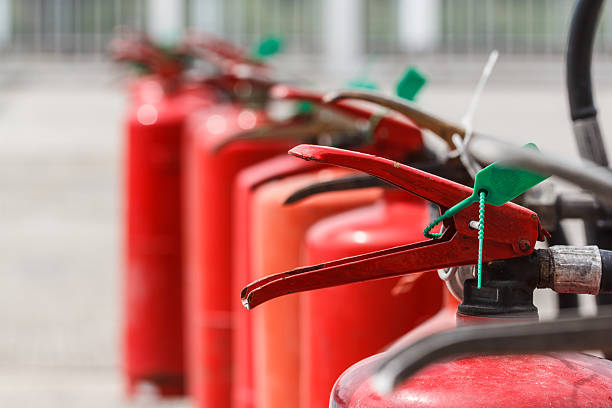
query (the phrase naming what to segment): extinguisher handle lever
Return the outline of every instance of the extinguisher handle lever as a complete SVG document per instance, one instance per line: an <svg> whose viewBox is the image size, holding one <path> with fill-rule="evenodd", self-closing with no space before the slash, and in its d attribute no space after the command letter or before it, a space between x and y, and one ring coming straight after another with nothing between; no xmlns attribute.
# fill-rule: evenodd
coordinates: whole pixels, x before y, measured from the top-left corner
<svg viewBox="0 0 612 408"><path fill-rule="evenodd" d="M478 208L473 205L444 220L445 230L440 238L378 251L268 276L252 283L243 289L241 296L245 307L251 308L276 297L292 293L370 280L397 276L449 267L476 263L478 252L478 231L469 226L472 220L478 220ZM471 188L381 157L329 147L306 145L301 145L291 149L290 154L303 159L326 164L333 164L366 172L398 187L439 205L444 210L472 195ZM500 206L487 206L488 223L485 247L484 262L527 255L533 252L536 241L544 237L537 214L512 202Z"/></svg>
<svg viewBox="0 0 612 408"><path fill-rule="evenodd" d="M278 84L271 88L269 92L270 97L274 99L285 100L297 100L306 101L318 104L323 104L323 94L315 91L299 87L282 84Z"/></svg>
<svg viewBox="0 0 612 408"><path fill-rule="evenodd" d="M257 139L261 140L276 139L294 140L298 143L311 142L320 135L349 133L356 137L347 138L340 137L339 144L321 141L326 144L349 146L402 160L407 156L424 150L421 130L409 120L399 115L390 115L374 106L359 106L349 102L341 101L336 104L323 104L323 94L313 91L286 85L276 85L269 90L270 98L277 99L307 101L317 105L309 119L300 115L289 120L273 124L268 127L240 133L231 138L224 141L222 146L218 146L216 151L234 142L250 139Z"/></svg>
<svg viewBox="0 0 612 408"><path fill-rule="evenodd" d="M397 187L375 176L367 174L352 174L347 176L336 179L314 183L293 192L285 201L283 205L293 204L317 194L338 191L342 191L375 187L392 188ZM424 162L411 163L415 168L441 176L446 178L445 174L451 177L456 176L460 169L454 167L448 162L430 161Z"/></svg>
<svg viewBox="0 0 612 408"><path fill-rule="evenodd" d="M372 385L376 391L384 394L392 392L395 388L420 370L431 364L452 358L474 355L526 354L561 351L606 350L610 349L610 339L612 335L612 310L608 309L596 317L583 317L562 319L544 322L514 323L471 325L437 333L393 352L382 362L372 378Z"/></svg>
<svg viewBox="0 0 612 408"><path fill-rule="evenodd" d="M297 115L289 119L260 126L254 129L239 132L224 140L214 147L214 151L220 151L229 145L237 142L246 141L289 140L293 140L297 143L311 143L316 141L318 136L325 136L329 138L332 145L337 135L339 139L352 135L354 139L361 140L367 139L369 132L369 125L367 121L352 119L346 115L325 115L320 112L319 113L304 115Z"/></svg>
<svg viewBox="0 0 612 408"><path fill-rule="evenodd" d="M343 90L329 93L324 96L325 103L336 103L347 99L367 101L383 106L403 114L421 128L429 130L441 137L449 146L453 146L452 137L455 133L464 138L466 131L462 126L441 119L427 112L415 104L401 98L384 95L378 92L371 91L351 90Z"/></svg>
<svg viewBox="0 0 612 408"><path fill-rule="evenodd" d="M109 48L109 52L115 61L128 61L137 62L146 66L153 72L162 77L174 77L181 73L185 68L183 63L178 57L178 53L173 54L164 52L154 45L145 36L139 36L136 38L124 38L120 36L111 41Z"/></svg>
<svg viewBox="0 0 612 408"><path fill-rule="evenodd" d="M328 108L351 115L349 116L365 119L369 119L378 114L382 118L386 116L386 112L377 107L372 105L368 106L344 100L329 100L326 94L307 89L283 84L279 84L271 88L270 93L270 97L274 99L291 100L298 100L311 102L320 105L327 105ZM412 120L402 121L403 123L416 128Z"/></svg>

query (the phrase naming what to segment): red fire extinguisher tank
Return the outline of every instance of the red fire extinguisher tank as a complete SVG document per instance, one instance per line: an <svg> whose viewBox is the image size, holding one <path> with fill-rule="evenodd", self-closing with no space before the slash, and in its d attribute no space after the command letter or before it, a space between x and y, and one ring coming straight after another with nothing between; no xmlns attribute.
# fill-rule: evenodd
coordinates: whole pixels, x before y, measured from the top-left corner
<svg viewBox="0 0 612 408"><path fill-rule="evenodd" d="M214 148L237 132L252 129L266 121L265 115L259 110L247 109L239 105L227 104L198 112L189 120L186 172L186 264L187 330L189 389L200 407L230 407L232 370L231 352L232 326L231 306L232 292L231 274L232 268L231 239L232 223L232 195L234 178L240 170L279 153L285 154L291 145L281 142L236 142L218 152Z"/></svg>
<svg viewBox="0 0 612 408"><path fill-rule="evenodd" d="M609 407L612 403L612 362L593 356L577 353L550 353L550 354L507 356L475 357L459 359L451 362L432 365L424 369L389 395L383 396L374 392L368 380L358 389L347 404L333 403L331 407L374 408L442 407L547 407Z"/></svg>
<svg viewBox="0 0 612 408"><path fill-rule="evenodd" d="M333 408L395 408L418 407L541 407L545 406L560 407L609 407L612 403L612 361L580 353L556 353L532 355L476 357L459 359L451 362L434 364L425 368L388 395L381 395L374 391L369 378L385 356L385 352L360 361L344 372L335 385L328 405ZM390 351L412 343L438 331L450 329L455 326L457 302L447 290L444 309L431 319L405 335L391 347ZM515 319L502 319L510 321Z"/></svg>
<svg viewBox="0 0 612 408"><path fill-rule="evenodd" d="M252 225L251 214L253 193L260 186L270 181L308 172L313 172L317 167L305 162L296 160L290 156L281 155L242 170L236 178L234 189L233 216L234 221L233 248L234 259L232 276L234 289L234 293L239 293L244 286L250 282L251 270L251 247L252 243L250 239ZM232 408L255 408L253 377L253 365L251 349L252 338L251 321L251 314L243 306L239 298L232 297L232 310L234 321L234 325L232 345L232 355L234 367L232 385Z"/></svg>
<svg viewBox="0 0 612 408"><path fill-rule="evenodd" d="M296 190L311 184L347 175L345 170L328 168L267 183L256 190L253 196L252 218L253 224L251 236L252 248L252 280L303 265L302 254L305 234L309 227L318 220L336 213L371 203L380 195L380 189L376 188L329 193L320 195L289 206L283 206L283 202ZM278 408L299 405L299 380L300 364L299 347L301 336L299 329L299 294L275 300L252 312L253 336L254 382L255 406L260 407Z"/></svg>
<svg viewBox="0 0 612 408"><path fill-rule="evenodd" d="M443 290L443 307L438 313L404 335L392 344L384 351L380 353L369 357L354 364L342 373L335 383L330 398L329 406L334 408L347 407L358 389L365 383L384 359L386 352L392 351L417 341L425 337L440 331L450 329L456 327L456 315L459 302L448 290Z"/></svg>
<svg viewBox="0 0 612 408"><path fill-rule="evenodd" d="M179 91L170 94L164 93L161 82L148 78L139 82L138 88L133 90L131 107L127 118L125 143L124 224L123 329L122 333L124 374L127 380L128 393L133 393L137 385L142 382L153 384L162 396L181 394L183 390L183 340L182 311L181 208L181 154L185 121L188 115L198 108L209 105L211 101L203 89L201 94Z"/></svg>
<svg viewBox="0 0 612 408"><path fill-rule="evenodd" d="M302 293L301 314L301 371L300 408L327 406L332 388L339 375L355 362L381 350L402 335L438 312L442 304L442 283L436 274L427 273L406 278L393 278ZM343 213L323 220L312 227L307 236L306 253L306 264L310 265L423 240L421 233L430 220L430 208L426 201L403 191L387 189L383 197L372 205Z"/></svg>

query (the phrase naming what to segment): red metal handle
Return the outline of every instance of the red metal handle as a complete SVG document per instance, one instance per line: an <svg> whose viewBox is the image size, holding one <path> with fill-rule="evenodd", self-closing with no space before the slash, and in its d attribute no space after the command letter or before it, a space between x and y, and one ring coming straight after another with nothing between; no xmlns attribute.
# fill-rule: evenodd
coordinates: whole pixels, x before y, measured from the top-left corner
<svg viewBox="0 0 612 408"><path fill-rule="evenodd" d="M357 282L474 263L477 259L478 249L477 231L469 227L470 221L478 219L477 206L471 206L445 221L446 229L441 239L430 240L298 269L266 277L247 286L241 294L245 307L251 308L269 300L287 294ZM369 173L445 208L449 207L471 195L473 189L390 160L361 153L321 146L301 145L289 151L296 157L317 162L338 165ZM485 262L527 255L533 252L536 241L543 236L537 215L531 211L515 204L509 203L499 207L487 206L488 222L484 258Z"/></svg>
<svg viewBox="0 0 612 408"><path fill-rule="evenodd" d="M325 104L324 96L325 94L311 90L287 85L277 85L270 89L270 97L275 99L298 100L307 101L318 104ZM344 101L328 104L332 108L359 118L368 119L380 109L370 107L358 106L354 103Z"/></svg>
<svg viewBox="0 0 612 408"><path fill-rule="evenodd" d="M144 36L137 39L116 38L112 41L109 47L109 51L114 60L121 61L129 61L138 62L148 66L151 71L163 77L171 77L180 74L184 68L183 64L177 59L166 54L152 44Z"/></svg>
<svg viewBox="0 0 612 408"><path fill-rule="evenodd" d="M383 156L404 158L407 152L415 153L423 149L422 130L410 119L404 116L390 113L373 104L366 105L344 100L326 104L323 93L287 85L276 85L270 89L270 97L277 99L300 100L309 101L316 104L324 104L331 109L350 116L375 122L372 127L372 141L376 146L370 151Z"/></svg>

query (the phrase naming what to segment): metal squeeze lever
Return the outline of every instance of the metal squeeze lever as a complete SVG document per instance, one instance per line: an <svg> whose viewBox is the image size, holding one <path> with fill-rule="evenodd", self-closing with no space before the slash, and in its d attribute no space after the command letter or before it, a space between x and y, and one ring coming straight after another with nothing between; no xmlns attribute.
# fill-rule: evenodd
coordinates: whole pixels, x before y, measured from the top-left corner
<svg viewBox="0 0 612 408"><path fill-rule="evenodd" d="M358 173L335 179L314 183L295 191L285 200L284 205L289 205L305 199L317 194L336 191L340 191L369 188L373 187L396 188L396 186L392 185L377 177L368 174ZM434 162L416 163L411 163L412 167L431 173L444 178L448 178L457 177L458 172L462 169L454 167L451 163L445 162L444 163L433 161ZM468 177L466 173L464 178Z"/></svg>
<svg viewBox="0 0 612 408"><path fill-rule="evenodd" d="M330 104L323 104L323 94L285 85L276 85L270 91L270 97L274 99L295 100L307 101L317 105L316 114L311 117L297 117L250 131L238 133L216 146L215 150L220 151L229 144L240 141L258 139L264 140L285 139L295 140L299 143L312 142L313 138L322 133L326 133L330 135L343 135L350 145L375 145L375 151L379 154L401 160L405 159L406 152L418 152L422 150L423 144L420 129L406 118L383 114L379 114L374 107L357 106L346 102ZM403 157L397 157L399 152Z"/></svg>
<svg viewBox="0 0 612 408"><path fill-rule="evenodd" d="M396 111L404 115L413 121L421 128L429 130L437 135L445 141L451 147L455 147L451 137L455 134L465 138L466 131L463 126L457 125L439 118L423 110L416 105L405 100L395 97L390 97L376 92L347 90L343 91L332 92L325 95L324 100L328 103L336 103L342 100L348 99L368 101L388 108Z"/></svg>
<svg viewBox="0 0 612 408"><path fill-rule="evenodd" d="M444 220L445 230L440 238L342 259L317 265L300 268L266 277L252 283L243 289L241 296L244 306L249 309L279 296L304 291L443 268L476 263L478 252L478 232L470 226L471 221L478 220L478 209L475 204ZM346 167L366 172L440 206L443 212L471 195L471 188L390 160L362 153L321 146L301 145L292 149L289 153L301 159ZM524 256L533 253L536 241L543 240L546 232L541 228L537 214L511 202L498 207L487 206L488 223L485 244L484 262Z"/></svg>
<svg viewBox="0 0 612 408"><path fill-rule="evenodd" d="M144 35L138 35L138 38L126 38L119 36L113 39L109 46L109 52L115 61L128 61L137 62L147 66L152 71L163 77L174 77L181 73L184 69L184 64L177 58L178 54L174 56L163 52L149 41Z"/></svg>
<svg viewBox="0 0 612 408"><path fill-rule="evenodd" d="M255 129L237 133L228 139L215 146L214 150L218 152L230 144L241 141L256 140L287 140L285 139L297 140L301 142L312 141L317 135L326 134L330 135L341 134L355 134L357 138L364 139L367 135L369 126L366 120L349 120L349 117L339 118L339 113L330 117L321 117L324 115L301 115L279 122L261 126Z"/></svg>

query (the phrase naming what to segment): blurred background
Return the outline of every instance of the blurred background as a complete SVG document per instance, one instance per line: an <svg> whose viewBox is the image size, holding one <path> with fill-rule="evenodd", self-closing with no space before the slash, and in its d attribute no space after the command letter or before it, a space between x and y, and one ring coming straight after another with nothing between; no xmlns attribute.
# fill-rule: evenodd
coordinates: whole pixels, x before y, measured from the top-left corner
<svg viewBox="0 0 612 408"><path fill-rule="evenodd" d="M546 152L576 155L567 108L564 79L564 51L573 0L553 0L0 0L0 406L44 407L157 405L152 401L125 402L122 397L118 349L120 290L120 190L122 117L126 103L124 87L128 72L111 64L106 48L116 26L123 25L143 30L162 43L173 44L189 26L217 34L248 48L269 32L282 35L286 47L273 63L280 70L321 89L339 88L354 78L369 78L388 91L408 64L416 67L429 79L417 102L439 116L458 121L463 116L490 50L499 49L500 58L476 112L474 128L520 143L534 141ZM594 65L596 93L604 135L612 134L611 58L612 54L612 7L604 9ZM541 297L543 317L547 317L546 296ZM582 300L583 312L590 313L589 300ZM163 405L187 406L180 401Z"/></svg>

